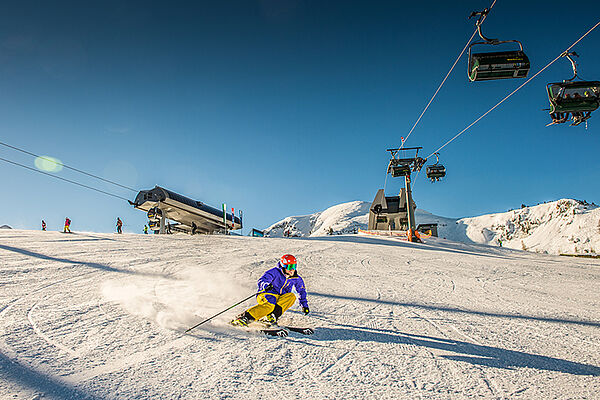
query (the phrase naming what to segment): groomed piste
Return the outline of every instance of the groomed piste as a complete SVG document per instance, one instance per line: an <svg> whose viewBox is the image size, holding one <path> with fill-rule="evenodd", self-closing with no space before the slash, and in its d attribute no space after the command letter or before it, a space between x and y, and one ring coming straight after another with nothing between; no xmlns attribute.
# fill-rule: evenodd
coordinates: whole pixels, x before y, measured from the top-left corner
<svg viewBox="0 0 600 400"><path fill-rule="evenodd" d="M0 276L0 398L99 399L159 398L164 399L276 399L464 399L473 398L496 399L595 398L600 391L600 260L570 258L429 238L425 244L354 235L271 239L228 236L151 235L41 232L4 230L0 232ZM183 330L254 292L256 279L285 252L294 254L307 287L311 314L303 316L294 305L287 320L316 328L314 336L292 334L286 338L261 336L232 328L227 323L245 304L184 336Z"/></svg>

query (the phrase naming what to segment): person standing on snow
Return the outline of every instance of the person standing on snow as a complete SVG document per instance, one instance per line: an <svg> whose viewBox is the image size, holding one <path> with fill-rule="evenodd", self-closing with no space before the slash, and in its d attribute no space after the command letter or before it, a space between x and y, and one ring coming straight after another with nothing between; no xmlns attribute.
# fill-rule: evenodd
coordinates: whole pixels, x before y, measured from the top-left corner
<svg viewBox="0 0 600 400"><path fill-rule="evenodd" d="M46 231L46 224L44 220L41 221L42 229L44 231Z"/></svg>
<svg viewBox="0 0 600 400"><path fill-rule="evenodd" d="M253 321L260 320L274 325L284 312L292 306L296 300L296 295L292 292L292 288L295 288L298 294L302 310L305 315L309 313L309 309L307 301L307 295L303 279L297 273L297 262L295 256L288 254L284 254L281 258L276 267L270 269L264 273L258 281L258 287L259 291L256 297L258 304L245 311L235 319L231 321L231 324L237 326L246 326Z"/></svg>
<svg viewBox="0 0 600 400"><path fill-rule="evenodd" d="M71 221L68 217L65 219L65 223L63 232L66 233L71 233L70 228Z"/></svg>
<svg viewBox="0 0 600 400"><path fill-rule="evenodd" d="M122 226L123 224L119 217L118 216L116 225L117 229L117 233L119 234L122 234Z"/></svg>
<svg viewBox="0 0 600 400"><path fill-rule="evenodd" d="M144 225L144 229L143 230L144 234L148 234L148 229L147 225Z"/></svg>

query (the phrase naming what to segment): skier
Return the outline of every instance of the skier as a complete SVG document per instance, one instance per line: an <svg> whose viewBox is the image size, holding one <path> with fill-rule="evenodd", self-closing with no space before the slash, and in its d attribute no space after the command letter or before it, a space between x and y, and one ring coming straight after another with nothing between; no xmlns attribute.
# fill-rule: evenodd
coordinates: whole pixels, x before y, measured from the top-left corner
<svg viewBox="0 0 600 400"><path fill-rule="evenodd" d="M295 256L288 254L284 254L281 258L276 267L270 269L264 273L258 281L258 287L259 291L256 297L258 304L245 311L235 319L231 321L231 324L237 326L246 326L253 321L260 320L270 325L276 325L278 320L284 312L294 304L296 300L296 295L292 292L292 288L295 288L300 298L299 300L305 315L309 313L309 309L307 301L307 296L303 279L297 273L297 262Z"/></svg>
<svg viewBox="0 0 600 400"><path fill-rule="evenodd" d="M143 228L144 234L148 234L148 229L147 225L144 225L144 230Z"/></svg>
<svg viewBox="0 0 600 400"><path fill-rule="evenodd" d="M66 233L71 233L70 228L71 220L67 217L66 216L64 228L63 232Z"/></svg>
<svg viewBox="0 0 600 400"><path fill-rule="evenodd" d="M122 234L122 226L123 224L119 217L118 216L116 225L117 229L117 233L119 234Z"/></svg>
<svg viewBox="0 0 600 400"><path fill-rule="evenodd" d="M42 230L45 231L46 231L46 224L44 220L43 219L41 223L42 225Z"/></svg>
<svg viewBox="0 0 600 400"><path fill-rule="evenodd" d="M197 230L197 226L194 221L193 223L192 221L191 228L191 235L195 235Z"/></svg>

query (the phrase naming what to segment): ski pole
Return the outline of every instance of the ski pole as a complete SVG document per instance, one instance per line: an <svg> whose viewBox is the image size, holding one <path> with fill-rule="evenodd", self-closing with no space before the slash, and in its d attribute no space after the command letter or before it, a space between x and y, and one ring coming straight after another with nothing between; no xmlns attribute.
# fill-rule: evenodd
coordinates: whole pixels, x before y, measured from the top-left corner
<svg viewBox="0 0 600 400"><path fill-rule="evenodd" d="M216 314L212 316L193 326L185 331L184 333L188 333L188 332L205 323L220 315L233 308L246 301L255 296L256 296L256 293L253 293L253 294L235 304Z"/></svg>

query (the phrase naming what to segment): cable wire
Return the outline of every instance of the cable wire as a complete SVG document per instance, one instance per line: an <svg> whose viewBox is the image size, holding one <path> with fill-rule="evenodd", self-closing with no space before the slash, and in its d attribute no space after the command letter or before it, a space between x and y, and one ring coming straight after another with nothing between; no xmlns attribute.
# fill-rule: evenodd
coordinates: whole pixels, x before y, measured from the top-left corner
<svg viewBox="0 0 600 400"><path fill-rule="evenodd" d="M460 136L478 122L512 96L518 91L550 66L559 59L567 52L569 51L582 40L590 33L600 25L600 21L590 29L570 46L558 56L549 63L539 71L528 79L522 84L518 87L512 92L501 100L495 105L483 114L473 122L461 131L439 148L427 157L428 158L438 152Z"/></svg>
<svg viewBox="0 0 600 400"><path fill-rule="evenodd" d="M405 143L412 133L430 106L447 79L450 75L472 40L477 33L477 28L475 30L470 38L450 69L441 83L416 121L411 129L407 135L403 140L400 148L403 148Z"/></svg>
<svg viewBox="0 0 600 400"><path fill-rule="evenodd" d="M48 161L52 162L63 167L94 178L111 184L137 193L138 190L128 187L107 179L91 174L73 167L71 167L55 160L41 156L15 146L10 145L6 143L0 142L0 145L4 146L23 153Z"/></svg>
<svg viewBox="0 0 600 400"><path fill-rule="evenodd" d="M480 25L482 24L487 17L487 15L496 4L497 0L493 0L493 2L487 10L489 11L476 23L476 28L458 56L450 69L427 104L421 113L405 138L402 138L400 149L404 148L404 145L432 103L461 58L471 42L479 30ZM384 182L384 193L386 188L388 175L388 171L386 169L386 174Z"/></svg>
<svg viewBox="0 0 600 400"><path fill-rule="evenodd" d="M452 66L444 78L420 115L407 135L403 140L400 148L403 148L405 143L412 133L429 107L448 78L464 53L475 36L478 33L479 27L483 22L487 16L486 14L477 24L476 28L471 36L467 42ZM488 9L488 14L494 6L497 0L494 0L490 7Z"/></svg>
<svg viewBox="0 0 600 400"><path fill-rule="evenodd" d="M10 160L5 159L0 157L0 160L36 172L58 179L80 186L98 192L114 197L124 200L129 201L129 199L92 187L58 176L33 168L27 166Z"/></svg>

